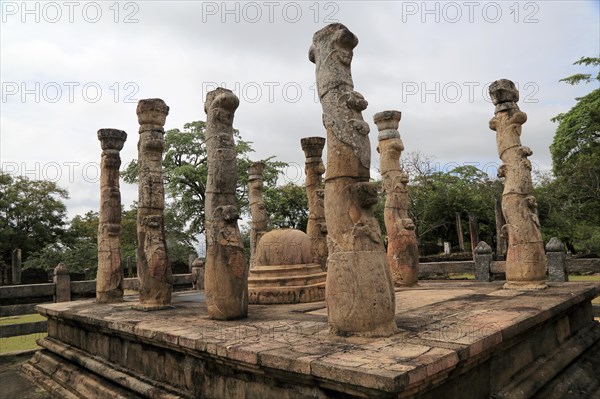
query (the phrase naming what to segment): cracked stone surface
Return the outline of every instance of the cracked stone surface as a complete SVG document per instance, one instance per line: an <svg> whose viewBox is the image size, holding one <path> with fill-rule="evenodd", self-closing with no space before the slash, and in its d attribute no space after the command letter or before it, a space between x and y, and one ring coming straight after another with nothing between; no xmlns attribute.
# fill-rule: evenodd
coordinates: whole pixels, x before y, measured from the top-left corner
<svg viewBox="0 0 600 399"><path fill-rule="evenodd" d="M60 342L117 363L129 364L140 373L151 374L154 367L163 368L167 355L155 365L132 361L126 357L139 356L143 359L153 356L137 349L135 345L170 348L177 353L191 351L210 363L226 364L236 370L261 374L266 370L277 370L277 375L296 381L298 386L320 384L315 381L327 381L326 386L350 394L387 395L391 393L415 393L428 389L453 371L467 367L476 359L485 358L506 350L510 362L493 373L508 380L511 373L518 374L518 368L512 364L533 361L528 356L544 354L558 340L562 342L595 323L586 304L600 292L600 283L549 283L549 289L541 291L502 291L502 283L448 282L421 282L418 287L406 288L396 292L396 301L404 305L394 313L399 332L389 337L343 337L329 334L324 302L276 306L250 305L248 318L236 321L210 320L202 294L191 292L174 294L171 309L153 312L132 311L135 298L125 296L125 302L112 304L97 304L90 300L41 305L38 311L50 319L48 345ZM515 344L515 340L540 326L555 332ZM111 331L110 337L120 337L121 352L114 353L113 343L109 344L99 331ZM193 389L194 383L179 376L173 384L182 390ZM61 324L61 320L70 320L69 324L83 326L90 333L82 334L75 328ZM561 316L566 309L574 309L568 316ZM518 346L525 344L532 345L528 350Z"/></svg>

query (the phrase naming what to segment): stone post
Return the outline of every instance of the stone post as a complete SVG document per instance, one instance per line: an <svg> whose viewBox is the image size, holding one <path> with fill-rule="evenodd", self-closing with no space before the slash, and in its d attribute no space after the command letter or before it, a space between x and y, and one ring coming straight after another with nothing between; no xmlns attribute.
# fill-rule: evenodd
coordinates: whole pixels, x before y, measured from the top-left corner
<svg viewBox="0 0 600 399"><path fill-rule="evenodd" d="M53 275L53 282L55 286L54 302L67 302L71 300L70 280L70 276L69 271L66 265L61 262L54 268Z"/></svg>
<svg viewBox="0 0 600 399"><path fill-rule="evenodd" d="M506 276L507 282L504 287L508 289L528 290L546 288L545 280L547 264L540 229L536 200L532 193L531 162L526 158L533 154L530 148L521 145L520 138L523 124L527 121L527 115L519 110L517 103L520 94L511 80L502 79L491 84L489 90L495 109L495 115L490 121L490 128L495 131L498 153L503 163L498 170L498 176L506 179L501 204L506 224L504 228L508 236L508 247L506 259Z"/></svg>
<svg viewBox="0 0 600 399"><path fill-rule="evenodd" d="M17 285L21 284L21 274L22 270L21 255L21 249L15 249L12 253L12 283L13 285Z"/></svg>
<svg viewBox="0 0 600 399"><path fill-rule="evenodd" d="M322 154L326 139L321 137L308 137L301 139L301 145L306 158L305 163L306 185L309 213L306 232L311 241L311 249L313 256L313 262L319 263L324 270L326 270L328 253L327 244L327 227L325 218L324 199L324 193L322 176L325 172L325 169L322 158Z"/></svg>
<svg viewBox="0 0 600 399"><path fill-rule="evenodd" d="M495 209L494 207L496 230L496 256L497 260L504 260L507 249L506 235L503 227L505 224L504 216L503 216L500 202L500 198L495 198Z"/></svg>
<svg viewBox="0 0 600 399"><path fill-rule="evenodd" d="M384 111L374 115L374 120L379 131L377 149L380 154L380 170L383 182L383 187L386 193L386 201L384 211L384 220L388 236L387 255L387 262L390 268L394 286L412 286L417 284L418 278L419 250L415 230L415 226L408 213L409 196L407 184L409 180L408 174L402 170L400 163L401 152L405 149L398 130L399 122L401 118L401 111Z"/></svg>
<svg viewBox="0 0 600 399"><path fill-rule="evenodd" d="M131 261L132 256L127 256L126 261L126 265L128 276L129 277L134 277L133 269L133 265Z"/></svg>
<svg viewBox="0 0 600 399"><path fill-rule="evenodd" d="M54 281L54 270L57 268L51 268L47 270L47 281L51 283Z"/></svg>
<svg viewBox="0 0 600 399"><path fill-rule="evenodd" d="M456 212L456 224L458 240L458 244L461 252L464 252L465 250L463 233L462 229L462 225L461 216L459 212Z"/></svg>
<svg viewBox="0 0 600 399"><path fill-rule="evenodd" d="M479 242L479 231L478 220L477 216L473 214L469 214L468 216L469 224L469 232L472 250L472 254L474 257L475 253L475 250Z"/></svg>
<svg viewBox="0 0 600 399"><path fill-rule="evenodd" d="M164 125L170 108L160 99L146 99L139 101L137 108L138 121L140 125L139 132L138 152L139 174L139 193L137 223L137 236L138 240L137 255L137 271L140 281L139 308L146 310L161 309L170 306L172 290L172 271L168 260L164 229L164 188L162 168L162 156L164 148Z"/></svg>
<svg viewBox="0 0 600 399"><path fill-rule="evenodd" d="M123 147L127 137L126 132L115 129L101 129L96 133L101 144L102 151L100 169L100 202L98 236L98 267L96 281L96 298L99 303L121 302L123 298L123 274L121 260L120 231L121 227L121 197L119 185L119 168L121 164L120 151Z"/></svg>
<svg viewBox="0 0 600 399"><path fill-rule="evenodd" d="M566 257L564 245L557 237L552 237L546 245L545 245L548 268L548 281L563 282L568 281L568 274L566 270Z"/></svg>
<svg viewBox="0 0 600 399"><path fill-rule="evenodd" d="M196 253L192 253L188 255L188 266L190 273L191 273L193 265L194 262L197 257L197 255Z"/></svg>
<svg viewBox="0 0 600 399"><path fill-rule="evenodd" d="M367 102L362 95L354 90L350 67L354 48L358 43L358 38L342 24L337 23L329 25L315 33L309 53L309 60L316 64L316 74L317 88L323 111L323 124L327 131L327 169L325 187L325 212L328 234L328 250L326 296L329 326L332 333L341 335L388 336L396 332L395 315L395 294L378 223L373 215L372 207L378 200L377 186L370 181L370 158L369 125L364 121L361 113L367 106Z"/></svg>
<svg viewBox="0 0 600 399"><path fill-rule="evenodd" d="M491 275L492 249L485 241L480 241L476 247L474 256L475 270L475 276L477 281L483 281L487 282L491 281Z"/></svg>
<svg viewBox="0 0 600 399"><path fill-rule="evenodd" d="M247 316L248 306L248 267L244 254L238 224L239 214L236 203L236 190L237 180L236 155L232 125L235 111L239 104L239 100L229 89L217 88L207 94L204 109L207 115L206 132L206 140L208 163L208 174L205 201L205 222L207 242L207 249L205 279L205 292L209 318L224 320L243 318Z"/></svg>
<svg viewBox="0 0 600 399"><path fill-rule="evenodd" d="M204 290L205 262L197 257L193 262L192 267L193 288L197 290Z"/></svg>
<svg viewBox="0 0 600 399"><path fill-rule="evenodd" d="M263 198L263 173L265 165L264 162L256 162L250 165L248 172L248 192L249 204L251 215L250 246L250 268L254 267L256 250L261 237L268 231L268 217Z"/></svg>

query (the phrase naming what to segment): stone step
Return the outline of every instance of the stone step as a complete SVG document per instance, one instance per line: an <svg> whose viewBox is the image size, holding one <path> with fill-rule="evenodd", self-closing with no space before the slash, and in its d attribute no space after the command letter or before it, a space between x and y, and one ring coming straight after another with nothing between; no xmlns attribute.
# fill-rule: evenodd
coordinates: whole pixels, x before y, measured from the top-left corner
<svg viewBox="0 0 600 399"><path fill-rule="evenodd" d="M309 264L289 265L267 266L256 266L250 270L250 278L257 277L274 277L289 276L310 275L320 273L324 272L323 271L320 265L316 263L311 263Z"/></svg>
<svg viewBox="0 0 600 399"><path fill-rule="evenodd" d="M326 280L326 273L322 272L313 274L290 276L268 277L256 277L251 275L248 280L248 288L278 287L285 286L285 287L296 286L306 286L320 283L324 284Z"/></svg>
<svg viewBox="0 0 600 399"><path fill-rule="evenodd" d="M249 303L254 304L281 304L304 303L322 301L325 299L325 281L316 284L297 286L284 286L262 287L249 287Z"/></svg>

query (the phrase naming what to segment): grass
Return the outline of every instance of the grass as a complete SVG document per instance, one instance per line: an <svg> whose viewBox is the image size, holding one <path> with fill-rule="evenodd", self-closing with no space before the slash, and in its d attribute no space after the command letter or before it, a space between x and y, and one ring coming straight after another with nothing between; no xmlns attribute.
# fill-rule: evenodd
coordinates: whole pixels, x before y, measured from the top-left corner
<svg viewBox="0 0 600 399"><path fill-rule="evenodd" d="M600 282L600 273L592 275L569 275L569 281L580 282L578 281L585 282Z"/></svg>
<svg viewBox="0 0 600 399"><path fill-rule="evenodd" d="M37 339L45 337L48 333L36 333L27 335L12 337L0 338L0 354L33 349L40 347L35 343ZM0 326L5 325L20 324L47 320L46 318L38 314L31 314L27 315L4 317L0 318Z"/></svg>
<svg viewBox="0 0 600 399"><path fill-rule="evenodd" d="M20 324L33 322L42 321L46 320L46 318L38 314L28 314L30 315L12 316L4 317L0 318L0 326L5 325Z"/></svg>
<svg viewBox="0 0 600 399"><path fill-rule="evenodd" d="M37 339L45 337L48 333L37 333L33 334L6 338L0 338L0 354L2 354L17 351L21 351L26 350L35 349L39 347L36 342Z"/></svg>

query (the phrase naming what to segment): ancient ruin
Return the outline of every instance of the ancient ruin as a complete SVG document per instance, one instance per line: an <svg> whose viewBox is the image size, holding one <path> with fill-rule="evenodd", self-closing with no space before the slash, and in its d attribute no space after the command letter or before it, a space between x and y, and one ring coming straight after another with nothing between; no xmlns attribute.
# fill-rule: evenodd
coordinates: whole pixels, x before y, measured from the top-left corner
<svg viewBox="0 0 600 399"><path fill-rule="evenodd" d="M205 293L209 317L220 320L240 319L247 316L248 308L248 266L244 253L238 225L239 214L236 203L236 185L237 181L236 154L232 125L235 111L239 105L239 99L228 89L218 88L206 94L204 109L207 115L206 130L206 143L208 162L208 174L205 201L205 223L207 242L207 252L205 268Z"/></svg>
<svg viewBox="0 0 600 399"><path fill-rule="evenodd" d="M314 262L314 257L312 249L312 241L309 236L300 230L290 229L277 229L264 234L258 244L254 261L254 265L250 272L248 284L249 290L249 302L253 304L271 304L300 303L320 301L325 299L326 274L318 263Z"/></svg>
<svg viewBox="0 0 600 399"><path fill-rule="evenodd" d="M531 162L526 158L532 154L530 147L522 146L520 138L523 124L527 121L527 115L518 108L519 93L512 80L502 79L491 84L489 90L495 109L495 115L489 122L490 129L496 131L496 141L499 156L503 163L498 170L498 176L505 178L501 204L506 223L503 228L508 234L508 248L506 258L506 283L504 287L510 289L542 289L546 287L546 260L537 211L537 204L534 196L531 175Z"/></svg>
<svg viewBox="0 0 600 399"><path fill-rule="evenodd" d="M325 287L326 275L320 265L316 262L313 249L314 242L308 235L301 231L292 229L279 229L267 232L268 222L268 216L262 196L264 163L260 162L251 165L249 172L249 198L251 214L251 267L248 280L249 304L277 304L322 301L325 296Z"/></svg>
<svg viewBox="0 0 600 399"><path fill-rule="evenodd" d="M250 244L250 268L254 267L254 259L258 243L260 239L268 230L268 215L265 206L263 196L263 173L265 165L264 162L256 162L249 166L248 175L248 194L251 217Z"/></svg>
<svg viewBox="0 0 600 399"><path fill-rule="evenodd" d="M372 207L377 201L377 187L370 181L370 158L369 125L364 121L361 113L368 105L362 95L354 90L351 74L351 64L354 48L358 43L358 38L342 24L336 23L329 25L315 33L309 52L309 60L316 64L316 77L318 93L323 110L323 124L327 131L327 170L325 186L325 212L328 234L328 249L326 298L330 328L333 333L341 335L387 336L397 331L394 319L395 305L394 289L378 224L373 215Z"/></svg>
<svg viewBox="0 0 600 399"><path fill-rule="evenodd" d="M387 261L391 271L393 281L395 286L411 286L417 284L418 278L419 253L414 224L408 213L409 198L407 184L409 180L408 174L401 169L400 157L404 147L398 128L402 113L398 111L384 111L374 115L374 121L379 131L378 139L379 143L377 149L380 154L380 171L383 182L383 188L386 193L386 201L384 211L384 219L388 238Z"/></svg>
<svg viewBox="0 0 600 399"><path fill-rule="evenodd" d="M308 137L301 139L301 145L306 157L305 163L306 189L308 201L309 214L306 232L311 241L311 248L313 255L313 262L319 263L323 269L326 270L328 252L327 247L327 227L325 219L324 198L324 192L322 175L325 173L325 169L322 158L322 154L325 143L325 138L319 137Z"/></svg>
<svg viewBox="0 0 600 399"><path fill-rule="evenodd" d="M121 228L121 197L119 185L119 168L121 164L120 151L123 147L127 137L126 131L114 129L100 129L97 134L101 144L102 151L100 169L100 202L98 236L98 268L96 280L96 297L98 302L105 303L122 301L123 295L123 270L121 264L120 232Z"/></svg>
<svg viewBox="0 0 600 399"><path fill-rule="evenodd" d="M139 101L137 108L138 121L140 125L139 132L140 136L138 144L139 190L137 225L138 246L137 251L137 270L140 281L140 307L146 310L161 309L170 305L172 290L172 273L168 258L164 230L164 209L165 205L162 166L162 158L164 147L164 125L170 109L162 99L146 99Z"/></svg>

